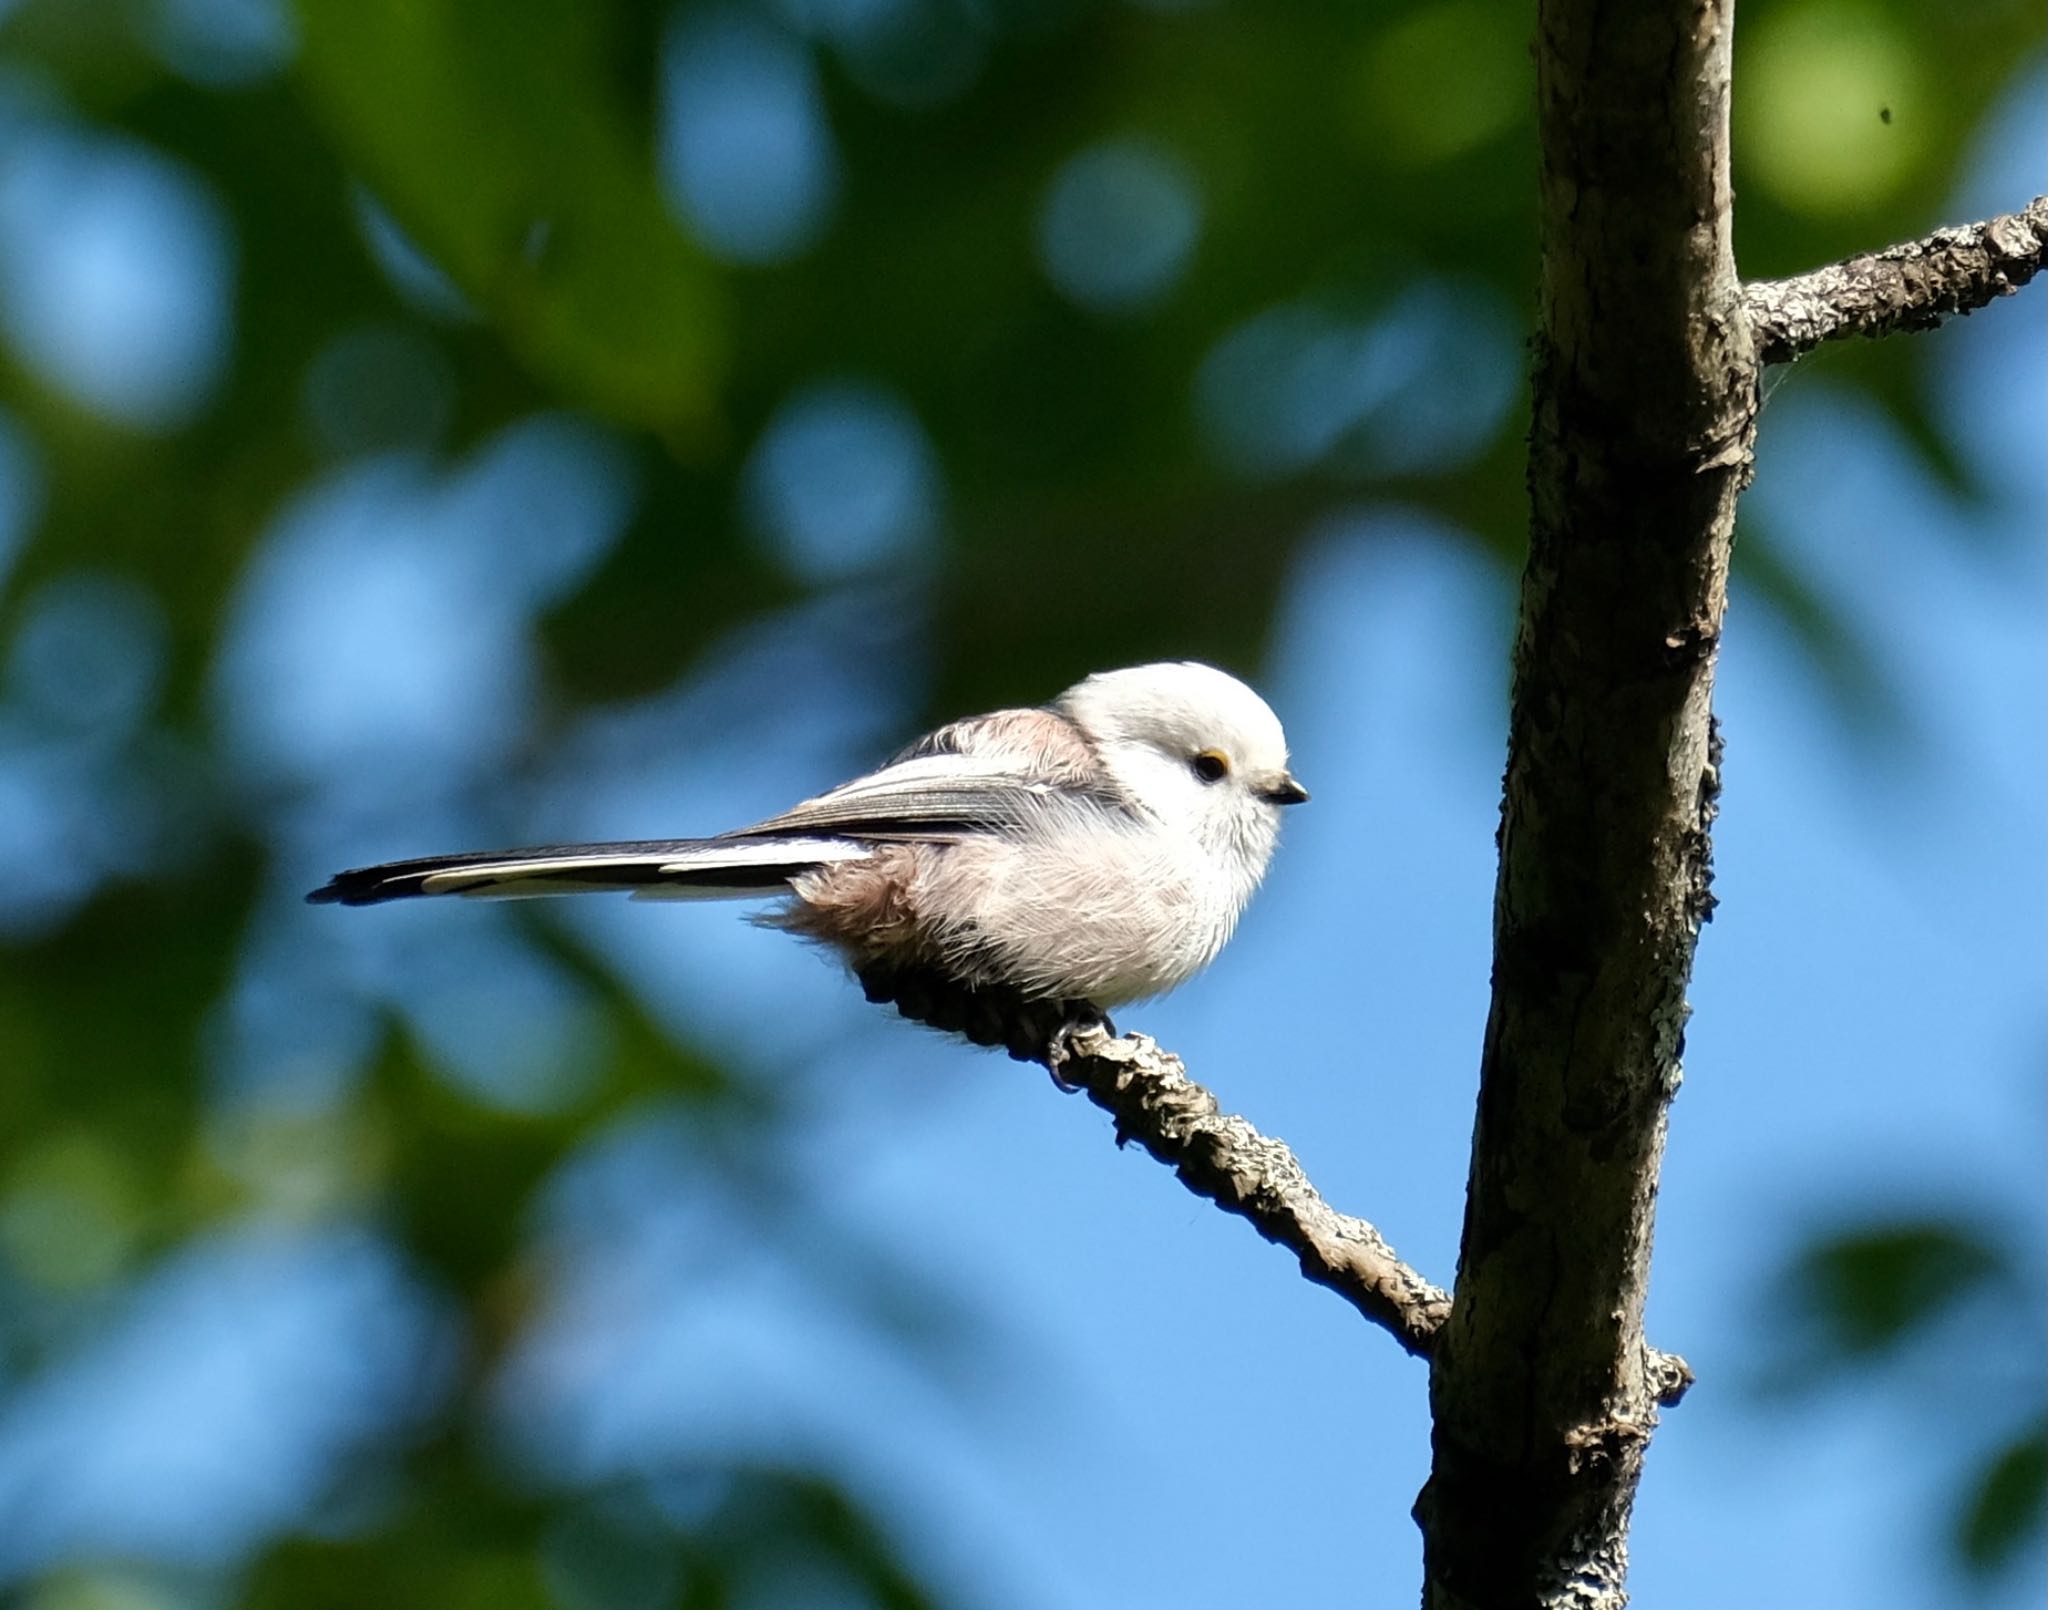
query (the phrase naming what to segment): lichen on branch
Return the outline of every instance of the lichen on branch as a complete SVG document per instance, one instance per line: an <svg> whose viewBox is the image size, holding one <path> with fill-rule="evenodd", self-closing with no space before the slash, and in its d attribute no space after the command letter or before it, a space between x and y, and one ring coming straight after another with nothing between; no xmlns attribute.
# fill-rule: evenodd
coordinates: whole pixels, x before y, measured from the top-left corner
<svg viewBox="0 0 2048 1610"><path fill-rule="evenodd" d="M2018 290L2040 272L2048 255L2048 196L2037 197L2020 212L1936 231L1924 238L1855 257L1793 278L1746 284L1742 299L1760 359L1766 363L1790 363L1827 341L1935 328L1949 316L1970 313Z"/></svg>

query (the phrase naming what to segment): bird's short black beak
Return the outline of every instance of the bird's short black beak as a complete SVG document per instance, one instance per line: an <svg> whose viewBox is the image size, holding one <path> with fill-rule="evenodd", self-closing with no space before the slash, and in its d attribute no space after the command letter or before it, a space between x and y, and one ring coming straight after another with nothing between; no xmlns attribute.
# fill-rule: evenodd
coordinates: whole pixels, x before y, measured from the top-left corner
<svg viewBox="0 0 2048 1610"><path fill-rule="evenodd" d="M1281 778L1275 783L1261 791L1260 796L1268 802L1283 806L1303 803L1310 799L1310 793L1290 774L1282 774Z"/></svg>

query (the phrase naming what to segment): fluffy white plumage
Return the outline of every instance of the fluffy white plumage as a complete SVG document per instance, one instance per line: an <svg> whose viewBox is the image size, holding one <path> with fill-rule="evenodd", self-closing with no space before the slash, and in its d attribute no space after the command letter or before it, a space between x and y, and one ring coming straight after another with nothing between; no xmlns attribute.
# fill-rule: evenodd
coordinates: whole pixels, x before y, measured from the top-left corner
<svg viewBox="0 0 2048 1610"><path fill-rule="evenodd" d="M865 977L875 966L922 971L969 990L998 987L1032 1000L1082 1000L1104 1008L1172 989L1215 959L1265 872L1278 839L1281 808L1308 797L1289 773L1284 731L1270 707L1244 683L1207 665L1181 661L1101 673L1076 684L1046 709L1000 711L942 727L876 770L766 821L709 839L569 846L427 858L343 872L308 899L361 905L414 895L515 896L620 889L663 898L782 898L763 920L836 946Z"/></svg>

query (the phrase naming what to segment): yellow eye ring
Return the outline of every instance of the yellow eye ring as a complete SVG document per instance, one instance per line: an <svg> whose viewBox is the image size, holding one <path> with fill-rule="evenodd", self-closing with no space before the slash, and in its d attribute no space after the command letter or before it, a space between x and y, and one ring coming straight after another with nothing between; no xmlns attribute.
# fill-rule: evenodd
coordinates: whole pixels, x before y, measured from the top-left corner
<svg viewBox="0 0 2048 1610"><path fill-rule="evenodd" d="M1190 763L1197 778L1207 785L1219 782L1229 775L1230 765L1227 756L1215 749L1207 749L1194 756Z"/></svg>

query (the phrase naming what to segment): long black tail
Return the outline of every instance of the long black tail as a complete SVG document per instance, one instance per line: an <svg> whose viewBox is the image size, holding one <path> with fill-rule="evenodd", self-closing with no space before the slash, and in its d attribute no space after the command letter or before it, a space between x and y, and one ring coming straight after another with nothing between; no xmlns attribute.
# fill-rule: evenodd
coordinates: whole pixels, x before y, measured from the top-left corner
<svg viewBox="0 0 2048 1610"><path fill-rule="evenodd" d="M409 897L449 894L500 898L625 890L644 896L705 899L758 897L785 889L791 877L836 862L866 858L870 849L849 839L814 838L696 839L550 846L412 859L343 871L307 896L309 902L360 906Z"/></svg>

